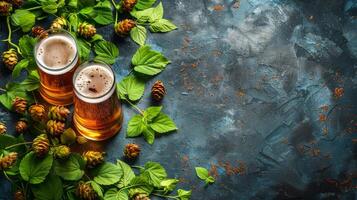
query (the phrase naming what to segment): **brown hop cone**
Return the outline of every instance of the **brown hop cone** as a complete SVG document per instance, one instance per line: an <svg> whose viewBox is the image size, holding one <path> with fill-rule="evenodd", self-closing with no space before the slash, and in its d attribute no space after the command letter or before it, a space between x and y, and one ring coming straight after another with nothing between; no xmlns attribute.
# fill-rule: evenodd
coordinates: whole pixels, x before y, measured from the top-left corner
<svg viewBox="0 0 357 200"><path fill-rule="evenodd" d="M12 6L13 5L5 1L0 1L0 16L9 16L12 10L13 10Z"/></svg>
<svg viewBox="0 0 357 200"><path fill-rule="evenodd" d="M141 149L140 151L140 146L136 144L132 143L128 144L127 144L124 149L124 153L125 157L129 158L130 159L134 159L138 157L139 156Z"/></svg>
<svg viewBox="0 0 357 200"><path fill-rule="evenodd" d="M132 28L134 28L136 25L135 21L134 21L130 19L125 19L119 22L115 25L115 30L116 34L117 34L122 37L123 37L129 34Z"/></svg>
<svg viewBox="0 0 357 200"><path fill-rule="evenodd" d="M47 130L51 135L56 136L60 136L65 130L65 123L60 121L54 120L49 120L47 123Z"/></svg>
<svg viewBox="0 0 357 200"><path fill-rule="evenodd" d="M83 156L83 158L86 162L86 166L89 168L93 168L98 165L104 162L104 154L106 153L102 152L92 151L86 151L88 152L84 152L82 156Z"/></svg>
<svg viewBox="0 0 357 200"><path fill-rule="evenodd" d="M17 7L21 7L24 2L23 0L6 0L7 2L12 4L13 6Z"/></svg>
<svg viewBox="0 0 357 200"><path fill-rule="evenodd" d="M58 158L62 159L66 158L70 155L71 151L69 147L65 145L61 145L54 148L54 155Z"/></svg>
<svg viewBox="0 0 357 200"><path fill-rule="evenodd" d="M93 25L86 22L83 22L79 24L78 30L77 30L79 34L85 38L89 38L93 37L96 33L96 29Z"/></svg>
<svg viewBox="0 0 357 200"><path fill-rule="evenodd" d="M37 121L41 121L46 118L46 114L45 107L43 105L39 104L35 104L31 106L30 105L29 111L30 115L32 118L33 119Z"/></svg>
<svg viewBox="0 0 357 200"><path fill-rule="evenodd" d="M131 12L135 5L136 5L137 1L138 0L122 0L122 6L123 10L127 12Z"/></svg>
<svg viewBox="0 0 357 200"><path fill-rule="evenodd" d="M16 123L15 128L16 132L20 134L25 132L28 128L28 126L27 122L23 120L20 120Z"/></svg>
<svg viewBox="0 0 357 200"><path fill-rule="evenodd" d="M15 49L12 48L7 51L3 52L2 57L2 59L5 65L9 70L13 70L17 63L18 63L18 59L17 52L16 53Z"/></svg>
<svg viewBox="0 0 357 200"><path fill-rule="evenodd" d="M70 110L67 108L63 106L53 106L51 107L50 108L48 114L48 118L54 120L65 121L67 117L70 113Z"/></svg>
<svg viewBox="0 0 357 200"><path fill-rule="evenodd" d="M12 152L7 155L6 155L0 159L0 168L1 170L5 170L11 168L15 163L18 157L18 154L16 152Z"/></svg>
<svg viewBox="0 0 357 200"><path fill-rule="evenodd" d="M2 122L0 122L0 135L4 134L5 132L6 134L7 129L6 125Z"/></svg>
<svg viewBox="0 0 357 200"><path fill-rule="evenodd" d="M32 147L33 150L38 157L42 157L48 153L49 149L49 141L46 135L47 134L42 134L38 136L33 140Z"/></svg>
<svg viewBox="0 0 357 200"><path fill-rule="evenodd" d="M19 97L16 97L13 102L13 106L12 106L14 111L20 114L24 114L26 112L27 106L27 100L23 98Z"/></svg>
<svg viewBox="0 0 357 200"><path fill-rule="evenodd" d="M44 38L48 36L48 34L44 28L40 26L36 26L32 28L32 35L35 37Z"/></svg>
<svg viewBox="0 0 357 200"><path fill-rule="evenodd" d="M80 199L85 200L95 200L97 199L97 195L93 188L92 187L90 183L80 182L77 187L76 194Z"/></svg>
<svg viewBox="0 0 357 200"><path fill-rule="evenodd" d="M21 190L17 190L14 194L14 200L25 200L25 198L24 194Z"/></svg>
<svg viewBox="0 0 357 200"><path fill-rule="evenodd" d="M143 194L136 194L134 198L134 200L149 200L151 199L147 196L149 195Z"/></svg>
<svg viewBox="0 0 357 200"><path fill-rule="evenodd" d="M158 101L158 102L162 100L166 93L166 90L164 84L163 85L162 81L158 80L159 81L156 81L152 87L151 92L152 98L157 101Z"/></svg>
<svg viewBox="0 0 357 200"><path fill-rule="evenodd" d="M50 29L65 29L67 26L67 22L65 18L63 17L59 17L55 19L52 23L50 27Z"/></svg>

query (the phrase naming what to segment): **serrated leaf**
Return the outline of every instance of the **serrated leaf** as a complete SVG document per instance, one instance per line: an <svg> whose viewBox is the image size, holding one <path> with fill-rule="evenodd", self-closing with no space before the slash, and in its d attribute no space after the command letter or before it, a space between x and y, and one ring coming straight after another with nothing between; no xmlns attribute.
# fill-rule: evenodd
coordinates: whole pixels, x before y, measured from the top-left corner
<svg viewBox="0 0 357 200"><path fill-rule="evenodd" d="M139 1L135 4L135 8L138 10L143 10L151 7L156 1L157 0L137 0Z"/></svg>
<svg viewBox="0 0 357 200"><path fill-rule="evenodd" d="M88 60L90 56L91 48L91 47L90 43L81 38L77 38L77 42L79 54L80 56L80 60Z"/></svg>
<svg viewBox="0 0 357 200"><path fill-rule="evenodd" d="M209 177L209 173L207 169L202 167L195 167L196 174L200 179L205 180Z"/></svg>
<svg viewBox="0 0 357 200"><path fill-rule="evenodd" d="M39 75L37 71L31 71L27 78L23 80L20 84L24 90L28 91L32 91L37 89L39 88L40 82Z"/></svg>
<svg viewBox="0 0 357 200"><path fill-rule="evenodd" d="M166 19L161 19L154 22L155 23L150 24L150 31L153 32L169 32L173 30L177 29L177 26L170 21Z"/></svg>
<svg viewBox="0 0 357 200"><path fill-rule="evenodd" d="M178 189L178 192L177 190L179 200L189 200L191 196L191 192L192 194L191 190L187 191L186 190Z"/></svg>
<svg viewBox="0 0 357 200"><path fill-rule="evenodd" d="M95 52L97 56L96 55L95 60L99 60L104 62L108 64L114 64L115 60L119 55L119 49L112 43L108 41L98 41L94 46Z"/></svg>
<svg viewBox="0 0 357 200"><path fill-rule="evenodd" d="M90 183L93 189L97 194L100 198L103 198L103 190L100 185L99 185L95 182L94 181L90 181Z"/></svg>
<svg viewBox="0 0 357 200"><path fill-rule="evenodd" d="M50 200L48 199L55 200L60 200L63 194L63 188L61 179L57 176L50 174L43 183L31 186L31 191L32 191L34 195L36 200Z"/></svg>
<svg viewBox="0 0 357 200"><path fill-rule="evenodd" d="M53 160L53 159L52 155L48 154L43 158L37 158L34 152L29 152L31 153L26 154L24 158L21 160L19 169L20 171L21 176L23 180L27 181L32 184L38 184L43 182L48 174L52 166Z"/></svg>
<svg viewBox="0 0 357 200"><path fill-rule="evenodd" d="M129 137L135 137L140 136L143 131L144 127L146 126L143 122L143 117L140 115L136 115L132 117L128 123L127 134L126 136Z"/></svg>
<svg viewBox="0 0 357 200"><path fill-rule="evenodd" d="M149 22L151 23L163 18L163 7L161 1L156 7L152 8L150 8L140 11L135 10L131 12L131 15L136 18L139 23L144 23Z"/></svg>
<svg viewBox="0 0 357 200"><path fill-rule="evenodd" d="M160 182L167 178L167 174L165 169L162 166L162 165L156 162L152 162L150 161L146 163L143 170L141 170L141 174L140 175L146 178L148 178L147 179L149 183L150 184L156 187L160 187Z"/></svg>
<svg viewBox="0 0 357 200"><path fill-rule="evenodd" d="M133 178L134 180L135 176L135 175L133 171L129 165L124 162L120 160L117 160L117 165L121 168L123 172L123 176L119 182L118 185L119 188L121 188L129 185Z"/></svg>
<svg viewBox="0 0 357 200"><path fill-rule="evenodd" d="M34 53L34 47L36 43L36 39L27 35L23 35L19 40L19 47L22 53L22 56L26 58L33 59Z"/></svg>
<svg viewBox="0 0 357 200"><path fill-rule="evenodd" d="M0 101L3 106L9 110L12 110L12 103L13 101L17 96L20 97L24 98L28 100L31 100L31 98L29 97L24 89L19 83L8 83L6 86L6 92L0 95Z"/></svg>
<svg viewBox="0 0 357 200"><path fill-rule="evenodd" d="M160 133L166 133L172 131L177 130L177 128L175 124L171 118L167 115L163 113L160 113L159 115L155 117L149 125L155 132Z"/></svg>
<svg viewBox="0 0 357 200"><path fill-rule="evenodd" d="M105 200L129 200L129 198L127 190L118 190L114 188L109 189L105 194L104 199Z"/></svg>
<svg viewBox="0 0 357 200"><path fill-rule="evenodd" d="M30 31L35 24L35 20L36 16L35 14L29 11L22 9L16 9L14 13L11 16L11 20L13 25L16 26L20 26L23 32L27 32Z"/></svg>
<svg viewBox="0 0 357 200"><path fill-rule="evenodd" d="M163 188L164 192L167 193L171 192L172 191L176 188L176 186L179 181L178 179L166 179L160 182L160 187Z"/></svg>
<svg viewBox="0 0 357 200"><path fill-rule="evenodd" d="M117 85L118 94L121 99L127 99L127 98L132 101L136 101L140 99L144 93L145 87L145 82L142 81L135 77L135 76L130 75L126 77L119 83Z"/></svg>
<svg viewBox="0 0 357 200"><path fill-rule="evenodd" d="M93 170L93 174L94 178L93 180L97 183L101 185L111 185L116 183L120 180L123 175L123 172L121 168L111 163L106 162L97 167Z"/></svg>
<svg viewBox="0 0 357 200"><path fill-rule="evenodd" d="M147 177L139 176L138 176L131 180L130 186L131 185L136 185L136 187L133 187L129 189L129 196L132 197L137 194L145 194L150 195L152 192L154 188L148 181Z"/></svg>
<svg viewBox="0 0 357 200"><path fill-rule="evenodd" d="M76 157L74 155L70 155L66 160L56 160L54 163L54 170L56 174L65 180L73 181L80 180L84 174L84 172L81 168L80 164Z"/></svg>
<svg viewBox="0 0 357 200"><path fill-rule="evenodd" d="M46 1L41 1L42 9L45 12L51 14L56 14L57 12L58 6L56 0L44 0Z"/></svg>
<svg viewBox="0 0 357 200"><path fill-rule="evenodd" d="M111 8L111 4L109 1L105 0L101 2L99 2L93 7L87 7L82 9L79 13L87 19L87 20L94 21L99 24L102 25L108 25L112 23L113 23L113 14Z"/></svg>
<svg viewBox="0 0 357 200"><path fill-rule="evenodd" d="M153 144L155 139L155 132L149 127L144 127L143 132L144 137L146 141L150 144Z"/></svg>
<svg viewBox="0 0 357 200"><path fill-rule="evenodd" d="M130 32L130 36L134 42L135 41L138 44L142 46L143 45L145 45L147 35L147 31L145 27L138 25L137 26L133 28Z"/></svg>
<svg viewBox="0 0 357 200"><path fill-rule="evenodd" d="M154 118L158 116L162 109L162 106L152 106L148 108L147 108L144 113L144 117L145 115L149 123L150 122L154 119Z"/></svg>
<svg viewBox="0 0 357 200"><path fill-rule="evenodd" d="M15 67L12 72L12 76L13 78L17 78L20 74L22 70L27 68L29 64L29 60L25 58L26 59L22 59L20 62L19 61Z"/></svg>
<svg viewBox="0 0 357 200"><path fill-rule="evenodd" d="M159 52L150 49L152 48L148 46L141 46L134 55L132 59L132 63L135 71L146 75L155 75L161 72L161 71L165 69L166 65L170 63L170 61L166 58Z"/></svg>

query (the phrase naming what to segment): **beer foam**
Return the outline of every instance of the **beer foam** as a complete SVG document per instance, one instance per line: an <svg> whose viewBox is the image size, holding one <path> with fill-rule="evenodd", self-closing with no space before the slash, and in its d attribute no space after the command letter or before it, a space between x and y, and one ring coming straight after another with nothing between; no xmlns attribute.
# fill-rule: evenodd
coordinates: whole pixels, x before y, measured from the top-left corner
<svg viewBox="0 0 357 200"><path fill-rule="evenodd" d="M100 64L92 64L88 66L87 66L80 70L75 78L75 83L74 83L76 91L81 95L87 98L97 98L107 94L110 90L112 90L114 82L114 76L112 71L106 67Z"/></svg>
<svg viewBox="0 0 357 200"><path fill-rule="evenodd" d="M77 49L75 41L71 38L63 34L54 34L42 40L38 46L36 50L36 59L39 63L41 65L49 69L58 70L66 67L72 63L76 59Z"/></svg>

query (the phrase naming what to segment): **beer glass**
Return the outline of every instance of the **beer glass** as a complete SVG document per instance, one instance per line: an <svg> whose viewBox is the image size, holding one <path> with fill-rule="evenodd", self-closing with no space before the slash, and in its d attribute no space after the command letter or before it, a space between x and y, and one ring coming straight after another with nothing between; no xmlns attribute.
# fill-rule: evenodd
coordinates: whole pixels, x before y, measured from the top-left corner
<svg viewBox="0 0 357 200"><path fill-rule="evenodd" d="M48 30L48 37L39 38L39 42L35 46L34 52L40 78L40 87L39 91L44 100L51 104L58 105L68 105L73 103L73 91L72 80L75 69L79 65L79 61L76 40L66 30Z"/></svg>
<svg viewBox="0 0 357 200"><path fill-rule="evenodd" d="M107 139L115 135L121 129L123 117L121 104L116 94L115 77L114 73L111 67L103 63L87 62L78 67L73 76L74 94L74 105L73 124L75 129L78 133L91 140L99 141Z"/></svg>

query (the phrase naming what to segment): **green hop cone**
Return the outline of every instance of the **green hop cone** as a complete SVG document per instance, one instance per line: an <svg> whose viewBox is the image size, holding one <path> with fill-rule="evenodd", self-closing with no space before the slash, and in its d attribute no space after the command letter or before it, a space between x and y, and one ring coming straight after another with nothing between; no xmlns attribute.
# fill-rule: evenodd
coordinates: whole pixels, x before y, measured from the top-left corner
<svg viewBox="0 0 357 200"><path fill-rule="evenodd" d="M65 121L67 117L70 113L70 110L67 108L63 106L53 106L51 107L50 108L48 114L48 118L52 120Z"/></svg>
<svg viewBox="0 0 357 200"><path fill-rule="evenodd" d="M96 29L93 25L86 22L81 22L83 23L80 23L77 31L79 34L80 35L85 38L89 38L93 37L96 33Z"/></svg>
<svg viewBox="0 0 357 200"><path fill-rule="evenodd" d="M47 134L42 134L38 136L33 140L32 147L33 150L37 156L38 157L42 157L48 153L49 149L49 141L46 135Z"/></svg>
<svg viewBox="0 0 357 200"><path fill-rule="evenodd" d="M0 1L0 16L9 16L13 9L12 4L9 3L5 1Z"/></svg>
<svg viewBox="0 0 357 200"><path fill-rule="evenodd" d="M93 168L98 165L104 162L104 152L92 151L86 151L88 152L84 152L82 156L83 156L83 158L86 162L86 166L89 168Z"/></svg>
<svg viewBox="0 0 357 200"><path fill-rule="evenodd" d="M135 200L150 200L150 199L147 194L136 194L134 198L132 199Z"/></svg>
<svg viewBox="0 0 357 200"><path fill-rule="evenodd" d="M67 128L69 129L66 129L60 137L60 140L62 144L66 144L68 145L72 144L76 142L77 136L75 132L72 128Z"/></svg>
<svg viewBox="0 0 357 200"><path fill-rule="evenodd" d="M5 170L11 168L15 163L18 157L18 154L16 152L12 152L6 155L1 158L0 159L0 168L1 170Z"/></svg>
<svg viewBox="0 0 357 200"><path fill-rule="evenodd" d="M59 17L55 19L52 23L50 27L50 28L54 30L59 29L65 29L67 26L67 22L65 18L63 17Z"/></svg>
<svg viewBox="0 0 357 200"><path fill-rule="evenodd" d="M49 120L47 123L47 130L51 135L55 136L59 136L64 132L65 128L65 123L60 121L54 120Z"/></svg>
<svg viewBox="0 0 357 200"><path fill-rule="evenodd" d="M54 152L53 150L55 157L62 159L66 158L70 155L71 151L69 147L65 145L59 145L61 146L54 147Z"/></svg>
<svg viewBox="0 0 357 200"><path fill-rule="evenodd" d="M2 59L5 65L8 69L12 71L18 62L18 58L16 50L11 48L7 51L3 52L2 57Z"/></svg>

